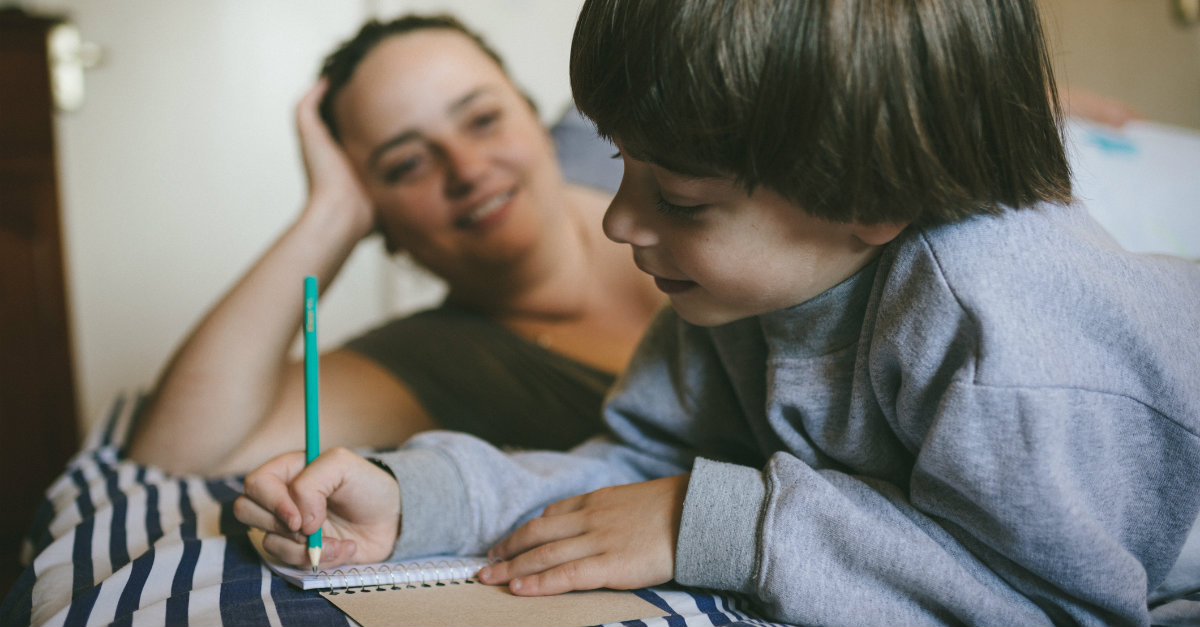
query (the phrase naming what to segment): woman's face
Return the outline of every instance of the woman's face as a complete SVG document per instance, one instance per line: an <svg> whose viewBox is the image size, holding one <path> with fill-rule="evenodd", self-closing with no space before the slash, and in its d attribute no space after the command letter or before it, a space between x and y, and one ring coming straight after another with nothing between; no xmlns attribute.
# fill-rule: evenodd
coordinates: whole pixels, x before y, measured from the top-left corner
<svg viewBox="0 0 1200 627"><path fill-rule="evenodd" d="M451 281L518 260L540 237L542 225L558 201L561 179L550 138L532 109L493 60L466 36L453 30L429 29L392 37L377 45L364 59L334 103L343 146L377 209L381 228L390 250L408 250L419 263Z"/></svg>

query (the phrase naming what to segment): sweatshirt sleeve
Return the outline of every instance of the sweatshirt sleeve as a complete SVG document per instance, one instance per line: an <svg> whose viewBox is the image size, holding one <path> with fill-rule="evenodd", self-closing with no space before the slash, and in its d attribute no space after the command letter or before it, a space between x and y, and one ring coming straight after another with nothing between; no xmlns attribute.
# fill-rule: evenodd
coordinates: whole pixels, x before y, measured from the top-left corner
<svg viewBox="0 0 1200 627"><path fill-rule="evenodd" d="M745 592L757 598L768 616L803 624L1148 624L1147 593L1165 575L1196 517L1195 468L1200 446L1196 435L1131 399L1078 390L995 389L963 383L948 391L925 437L908 485L831 469L816 469L786 453L776 453L762 469L697 459L689 485L677 551L677 580L681 583Z"/></svg>
<svg viewBox="0 0 1200 627"><path fill-rule="evenodd" d="M651 328L614 394L614 407L609 410L610 425L621 437L598 436L566 452L502 450L483 440L467 434L445 431L419 433L398 451L370 455L390 469L400 485L402 513L401 527L394 558L436 554L480 555L525 522L539 515L544 507L559 500L605 487L688 472L694 454L666 436L670 429L683 429L683 412L674 396L662 394L661 377L668 376L661 359L649 357L664 341L671 342L670 325L657 324L666 334L665 340ZM620 408L631 406L649 410L650 415L667 416L662 423L652 425L642 421L643 413L626 413Z"/></svg>

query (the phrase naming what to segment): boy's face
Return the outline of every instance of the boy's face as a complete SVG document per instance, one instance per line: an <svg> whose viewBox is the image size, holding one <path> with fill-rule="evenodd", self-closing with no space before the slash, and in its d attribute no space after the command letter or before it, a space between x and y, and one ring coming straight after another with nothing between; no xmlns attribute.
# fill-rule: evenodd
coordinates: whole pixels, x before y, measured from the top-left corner
<svg viewBox="0 0 1200 627"><path fill-rule="evenodd" d="M880 246L896 236L904 225L867 226L828 222L811 216L774 191L759 186L751 195L731 178L690 178L622 154L625 175L604 219L604 231L611 240L631 244L637 267L654 277L658 288L667 294L679 315L692 324L713 326L781 309L809 300L853 275L877 254Z"/></svg>

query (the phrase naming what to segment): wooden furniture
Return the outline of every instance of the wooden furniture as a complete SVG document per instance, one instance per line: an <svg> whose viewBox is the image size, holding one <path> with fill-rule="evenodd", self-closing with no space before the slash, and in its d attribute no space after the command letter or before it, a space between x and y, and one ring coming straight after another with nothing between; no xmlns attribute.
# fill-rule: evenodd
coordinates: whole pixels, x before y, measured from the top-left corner
<svg viewBox="0 0 1200 627"><path fill-rule="evenodd" d="M12 8L0 10L0 478L0 594L7 592L19 571L17 559L21 540L46 489L78 446L77 408L72 369L57 182L47 35L57 20L32 16Z"/></svg>

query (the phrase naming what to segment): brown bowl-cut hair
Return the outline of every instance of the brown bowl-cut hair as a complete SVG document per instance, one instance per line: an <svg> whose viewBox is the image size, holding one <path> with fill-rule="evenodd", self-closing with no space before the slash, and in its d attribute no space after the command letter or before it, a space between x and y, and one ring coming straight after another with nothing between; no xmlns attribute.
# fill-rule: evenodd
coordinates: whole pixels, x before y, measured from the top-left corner
<svg viewBox="0 0 1200 627"><path fill-rule="evenodd" d="M1071 200L1070 171L1063 145L1054 79L1034 0L586 0L577 23L571 53L571 84L578 108L629 155L686 175L734 177L750 191L761 185L778 192L813 215L838 222L948 223L971 215Z"/></svg>

